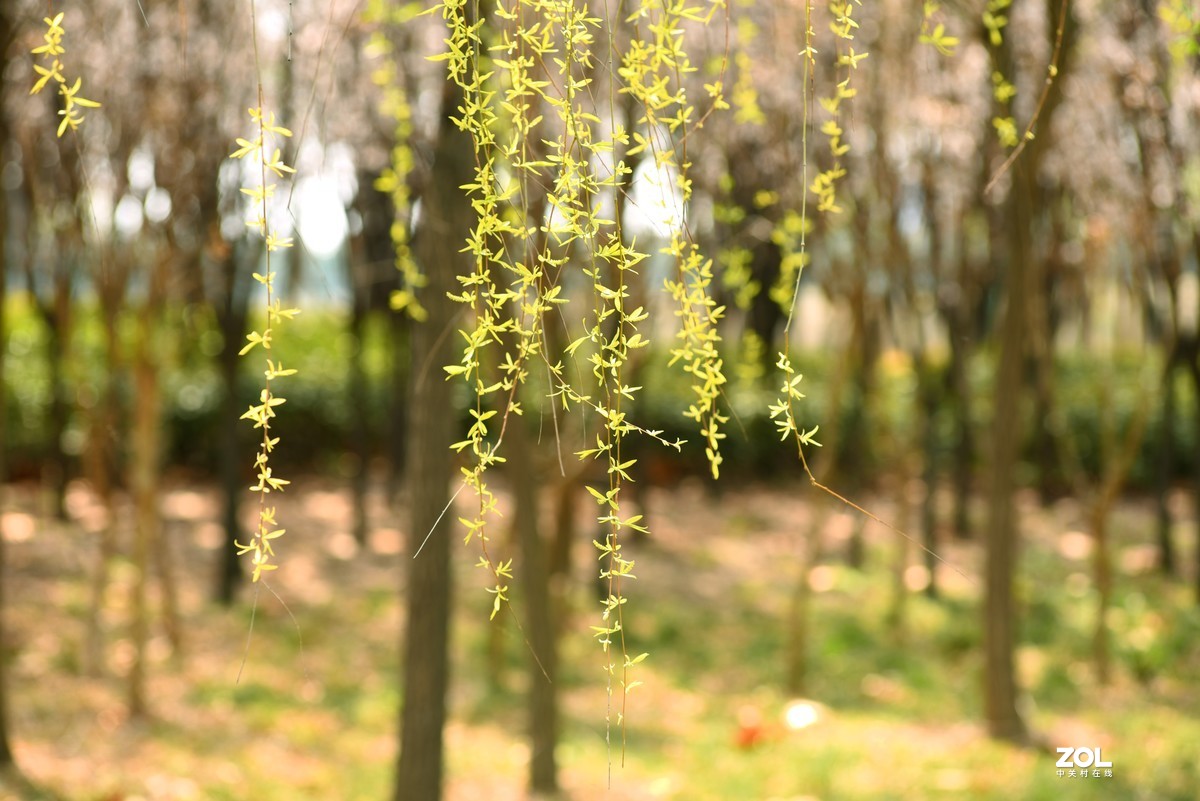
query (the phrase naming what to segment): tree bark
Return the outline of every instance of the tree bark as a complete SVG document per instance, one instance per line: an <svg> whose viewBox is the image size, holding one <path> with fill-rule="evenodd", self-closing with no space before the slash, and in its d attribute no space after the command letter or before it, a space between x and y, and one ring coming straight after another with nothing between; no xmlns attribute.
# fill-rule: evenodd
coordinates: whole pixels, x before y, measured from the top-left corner
<svg viewBox="0 0 1200 801"><path fill-rule="evenodd" d="M14 761L8 735L9 725L7 679L7 670L9 645L4 617L5 606L6 568L6 546L2 534L0 534L0 772L13 766ZM3 472L0 472L0 511L3 507ZM0 293L0 300L4 299Z"/></svg>
<svg viewBox="0 0 1200 801"><path fill-rule="evenodd" d="M134 649L134 655L128 678L128 700L130 715L140 717L147 713L145 685L145 650L149 629L147 601L151 557L155 549L159 532L158 490L159 458L161 439L160 411L161 405L157 369L151 350L154 346L155 331L151 322L153 301L149 300L139 316L139 328L134 357L134 376L136 395L132 436L131 473L130 485L133 497L135 526L132 558L135 574L131 607L131 631Z"/></svg>
<svg viewBox="0 0 1200 801"><path fill-rule="evenodd" d="M525 600L526 633L530 655L529 725L531 746L530 789L535 793L550 795L558 792L557 766L555 754L558 726L556 671L557 662L555 629L550 600L549 574L545 550L540 531L537 480L531 452L533 447L523 419L515 417L508 425L508 458L516 508L514 522L520 555L521 584Z"/></svg>
<svg viewBox="0 0 1200 801"><path fill-rule="evenodd" d="M1007 280L1003 282L1004 308L1001 329L999 364L996 377L992 434L992 467L988 496L988 521L985 544L986 555L985 630L985 712L991 737L1021 742L1026 738L1026 727L1017 710L1017 689L1013 658L1016 637L1013 581L1016 568L1018 532L1012 498L1020 439L1019 414L1027 324L1027 293L1035 283L1030 280L1033 256L1029 242L1030 181L1025 164L1019 161L1013 166L1013 184L1007 210L1010 253L1007 262Z"/></svg>
<svg viewBox="0 0 1200 801"><path fill-rule="evenodd" d="M249 293L241 274L251 270L239 270L238 248L233 247L222 262L218 297L214 303L223 342L217 360L222 390L220 428L218 435L218 477L222 498L221 518L224 531L224 544L218 559L214 598L222 606L232 605L242 578L241 561L238 557L236 543L242 536L238 516L239 504L249 482L242 469L242 421L237 389L238 370L240 362L239 351L245 337L248 311Z"/></svg>
<svg viewBox="0 0 1200 801"><path fill-rule="evenodd" d="M972 424L970 386L968 371L970 354L968 282L970 278L965 254L961 253L963 243L960 239L960 264L958 274L958 295L953 306L946 315L950 352L948 369L956 436L952 454L954 499L953 528L955 538L961 541L971 538L969 507L975 447L974 440L975 432Z"/></svg>
<svg viewBox="0 0 1200 801"><path fill-rule="evenodd" d="M9 728L7 674L9 646L5 624L5 589L7 585L5 550L6 546L2 530L0 532L0 771L10 768L14 761L8 737ZM6 278L8 270L7 260L0 249L0 517L3 513L7 473L6 432L7 410L7 393L5 377L5 356L7 344L7 322L5 313L7 300ZM7 193L0 189L0 243L6 243L8 214ZM5 14L0 11L0 53L7 42L10 29ZM0 145L7 141L7 123L0 112Z"/></svg>
<svg viewBox="0 0 1200 801"><path fill-rule="evenodd" d="M50 492L51 511L55 518L61 521L67 520L65 499L69 470L68 457L62 445L68 422L69 408L64 370L70 336L71 314L71 272L55 268L54 298L51 305L45 309L44 317L48 335L46 356L50 375L51 395L49 414L49 425L50 451L48 485ZM72 258L70 254L59 258Z"/></svg>
<svg viewBox="0 0 1200 801"><path fill-rule="evenodd" d="M116 493L121 484L119 448L122 426L120 387L123 367L119 325L128 282L128 254L115 254L110 250L100 256L95 273L95 281L104 333L104 353L106 373L97 392L90 416L88 442L84 458L85 474L105 511L106 518L99 533L99 545L92 577L84 656L85 672L98 676L104 669L104 598L109 582L110 567L118 552Z"/></svg>
<svg viewBox="0 0 1200 801"><path fill-rule="evenodd" d="M359 546L366 545L368 529L367 504L372 428L368 406L368 380L364 364L364 346L367 303L358 293L367 291L361 287L355 287L353 306L349 323L351 350L349 361L348 389L353 419L352 444L354 459L353 473L351 477L351 490L353 513L353 535Z"/></svg>
<svg viewBox="0 0 1200 801"><path fill-rule="evenodd" d="M6 426L7 416L7 388L5 366L8 333L6 315L8 262L3 245L8 244L8 193L0 187L0 519L3 515L7 474ZM7 677L8 654L10 650L5 623L5 590L7 586L5 544L2 530L0 530L0 772L14 765L8 734L9 728ZM13 38L13 28L8 11L0 10L0 64ZM10 134L7 118L4 113L3 94L4 83L0 82L0 147L8 142Z"/></svg>
<svg viewBox="0 0 1200 801"><path fill-rule="evenodd" d="M817 545L829 519L828 500L815 500L813 506L812 523L801 543L795 560L796 572L790 600L787 624L787 646L785 672L785 689L793 697L802 697L808 694L809 655L811 592L809 573L816 560Z"/></svg>
<svg viewBox="0 0 1200 801"><path fill-rule="evenodd" d="M1161 425L1158 442L1156 481L1158 485L1156 496L1158 559L1158 566L1164 575L1172 576L1176 573L1174 543L1172 533L1172 516L1169 503L1175 465L1176 408L1175 397L1175 373L1177 344L1168 356L1161 388Z"/></svg>
<svg viewBox="0 0 1200 801"><path fill-rule="evenodd" d="M398 801L437 801L441 796L443 773L443 734L448 673L451 586L449 521L455 516L441 517L449 499L449 484L453 471L451 446L455 425L451 387L440 368L454 361L452 329L457 305L445 295L457 287L455 275L471 267L459 250L470 229L472 213L467 196L458 188L472 180L472 144L449 119L462 102L462 91L448 80L443 89L442 112L429 182L422 199L421 225L415 243L415 254L429 282L417 295L428 313L427 321L412 327L412 389L408 435L407 475L410 492L410 556L408 577L407 624L403 639L404 688L398 766L393 797Z"/></svg>

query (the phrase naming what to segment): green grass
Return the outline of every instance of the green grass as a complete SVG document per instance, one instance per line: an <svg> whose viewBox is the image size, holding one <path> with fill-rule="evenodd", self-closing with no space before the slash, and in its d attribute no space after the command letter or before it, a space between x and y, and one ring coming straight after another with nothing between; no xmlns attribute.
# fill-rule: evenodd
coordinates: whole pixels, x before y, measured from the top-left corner
<svg viewBox="0 0 1200 801"><path fill-rule="evenodd" d="M816 724L794 732L783 724L787 610L809 499L796 488L744 488L714 500L687 484L673 494L652 497L654 540L635 549L638 580L628 587L627 626L630 650L651 652L636 676L645 683L628 698L626 744L615 727L611 754L606 747L604 656L586 631L598 609L590 582L578 576L561 655L562 741L559 753L563 782L573 799L830 799L1134 799L1191 800L1200 781L1195 755L1200 736L1200 616L1186 587L1137 571L1120 573L1113 617L1115 679L1110 687L1098 687L1089 661L1094 602L1087 563L1058 553L1063 514L1022 506L1021 646L1017 657L1029 723L1053 745L1099 746L1115 766L1112 779L1060 779L1052 756L989 741L980 722L981 650L977 545L948 545L942 554L972 579L946 571L943 601L908 594L901 629L891 609L895 535L869 525L864 571L841 565L844 542L834 527L823 539L822 578L811 598L807 697L820 706ZM382 799L390 796L400 695L397 672L401 617L397 557L363 551L348 561L327 544L348 529L349 521L308 520L298 505L316 486L301 482L284 498L279 517L288 522L274 588L291 609L262 593L248 650L249 604L225 612L204 602L216 554L188 535L176 542L188 646L178 666L157 650L151 662L153 719L142 724L124 719L123 682L129 571L117 571L109 610L109 675L90 679L77 671L88 546L73 527L39 521L35 537L10 544L13 724L19 762L31 778L74 801L139 796L148 799ZM502 615L500 662L489 660L488 598L466 552L459 550L448 746L448 799L523 797L528 652L509 615ZM1130 502L1120 508L1117 556L1148 541L1150 508ZM752 712L761 717L764 739L752 749L737 746L739 719ZM19 488L9 494L19 508L32 508L32 498ZM888 502L874 499L870 505L887 517Z"/></svg>

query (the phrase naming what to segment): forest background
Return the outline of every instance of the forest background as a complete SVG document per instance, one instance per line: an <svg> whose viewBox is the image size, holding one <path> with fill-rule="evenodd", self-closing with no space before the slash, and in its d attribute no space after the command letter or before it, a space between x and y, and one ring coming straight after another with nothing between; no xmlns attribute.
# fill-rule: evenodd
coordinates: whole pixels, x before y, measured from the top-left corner
<svg viewBox="0 0 1200 801"><path fill-rule="evenodd" d="M0 478L0 796L71 798L497 798L563 794L575 798L1193 798L1200 776L1200 514L1200 85L1196 10L1185 0L877 2L403 3L363 0L16 2L0 7ZM1110 772L1058 767L1056 748L1100 749Z"/></svg>

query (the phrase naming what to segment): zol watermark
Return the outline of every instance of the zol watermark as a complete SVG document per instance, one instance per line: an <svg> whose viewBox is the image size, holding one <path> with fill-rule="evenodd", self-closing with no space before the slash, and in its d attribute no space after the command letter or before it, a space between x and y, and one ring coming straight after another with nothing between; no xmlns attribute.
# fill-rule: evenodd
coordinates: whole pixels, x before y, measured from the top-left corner
<svg viewBox="0 0 1200 801"><path fill-rule="evenodd" d="M1111 778L1113 774L1113 762L1103 758L1100 747L1057 747L1059 757L1056 763L1058 777L1085 778Z"/></svg>

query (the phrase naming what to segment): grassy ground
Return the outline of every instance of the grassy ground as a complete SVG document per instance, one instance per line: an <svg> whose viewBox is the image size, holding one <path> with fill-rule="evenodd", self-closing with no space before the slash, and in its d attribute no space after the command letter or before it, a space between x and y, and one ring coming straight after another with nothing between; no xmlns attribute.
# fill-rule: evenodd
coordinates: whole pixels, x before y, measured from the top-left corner
<svg viewBox="0 0 1200 801"><path fill-rule="evenodd" d="M562 783L572 799L1089 799L1194 799L1200 783L1200 617L1184 585L1165 583L1150 571L1151 509L1138 501L1122 504L1113 523L1119 573L1117 605L1108 622L1116 640L1114 681L1098 687L1088 659L1095 604L1080 508L1067 501L1045 510L1021 499L1025 542L1019 591L1023 616L1019 665L1028 719L1051 745L1099 747L1113 766L1112 778L1059 778L1053 756L991 743L980 728L979 550L975 544L944 544L938 603L913 592L927 577L913 548L905 556L894 533L869 524L864 571L842 566L855 518L814 503L813 491L799 486L733 488L717 498L688 483L647 497L654 538L636 549L637 572L626 611L631 652L650 651L627 707L627 742L607 750L602 655L587 633L596 609L590 582L579 577L564 641ZM160 627L150 643L152 718L133 722L125 714L123 677L132 656L127 626L131 569L118 564L106 599L107 663L101 677L83 676L80 657L99 510L84 489L73 490L69 525L43 519L30 486L10 487L3 529L9 548L10 677L16 757L32 783L72 801L224 799L363 800L389 798L396 745L403 521L374 499L369 547L360 550L350 535L349 500L334 487L299 483L281 504L281 566L270 593L226 611L207 602L220 540L214 495L209 489L179 486L163 498L185 620L185 651L173 656ZM454 801L522 798L528 750L523 739L526 646L511 620L488 626L488 597L469 552L459 551L447 796ZM796 730L784 724L788 616L800 550L815 520L820 522L820 558L804 578L812 589L806 694L811 725ZM576 556L577 575L592 567L584 529ZM1194 528L1181 519L1178 538L1190 545ZM870 502L885 517L898 514L885 499ZM897 613L897 574L909 588ZM751 729L758 739L750 748L738 744Z"/></svg>

